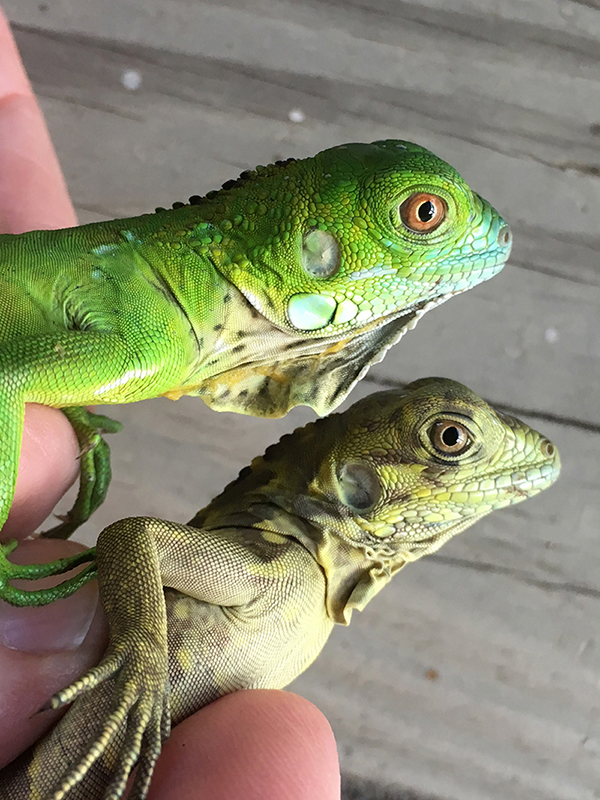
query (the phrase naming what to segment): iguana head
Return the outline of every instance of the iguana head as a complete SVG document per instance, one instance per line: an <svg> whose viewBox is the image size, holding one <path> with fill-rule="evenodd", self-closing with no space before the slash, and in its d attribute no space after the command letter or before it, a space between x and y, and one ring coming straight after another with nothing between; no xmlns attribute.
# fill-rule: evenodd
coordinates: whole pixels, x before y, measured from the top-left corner
<svg viewBox="0 0 600 800"><path fill-rule="evenodd" d="M397 542L420 557L434 550L464 526L492 511L524 500L546 488L557 478L560 465L558 451L549 440L519 420L495 410L465 386L449 379L429 378L413 382L403 390L389 390L373 394L355 404L344 414L343 434L335 436L313 482L311 490L339 506L341 515L348 513L371 538L373 542Z"/></svg>
<svg viewBox="0 0 600 800"><path fill-rule="evenodd" d="M279 416L294 405L305 404L324 414L336 407L364 372L427 310L495 275L502 267L510 254L511 238L507 224L488 203L472 191L452 167L421 146L404 141L388 140L365 144L347 144L325 150L313 158L292 160L250 171L199 201L198 241L215 266L243 296L259 317L255 324L267 336L265 324L285 337L266 360L243 362L244 374L236 372L235 381L252 399L247 412ZM270 399L261 410L255 387L263 383L270 364L277 363L280 379L265 392ZM212 397L206 400L216 408L228 408Z"/></svg>
<svg viewBox="0 0 600 800"><path fill-rule="evenodd" d="M355 570L363 571L348 600L336 594L332 585L332 603L344 617L351 608L361 608L404 564L436 551L447 541L490 512L527 499L551 485L559 475L560 461L556 447L546 438L517 419L496 411L463 385L447 379L431 378L410 383L405 390L376 393L355 404L344 416L343 434L337 436L310 486L308 495L333 505L332 515L338 518L337 531L344 552L354 551ZM325 566L339 586L341 572L332 566L340 561L338 543L332 539L321 544Z"/></svg>

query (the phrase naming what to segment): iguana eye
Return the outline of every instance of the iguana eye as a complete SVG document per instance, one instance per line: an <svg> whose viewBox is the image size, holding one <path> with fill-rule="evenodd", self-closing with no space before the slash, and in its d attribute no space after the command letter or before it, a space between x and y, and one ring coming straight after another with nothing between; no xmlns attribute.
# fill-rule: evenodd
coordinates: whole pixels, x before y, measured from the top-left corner
<svg viewBox="0 0 600 800"><path fill-rule="evenodd" d="M302 245L302 265L305 271L316 278L322 278L331 277L340 267L340 253L339 246L333 235L328 232L313 228L304 235Z"/></svg>
<svg viewBox="0 0 600 800"><path fill-rule="evenodd" d="M402 222L406 228L415 233L426 233L436 230L445 218L447 213L447 206L443 198L430 193L420 192L409 196L399 207L399 212Z"/></svg>
<svg viewBox="0 0 600 800"><path fill-rule="evenodd" d="M464 452L471 446L471 438L468 430L461 424L453 420L441 420L434 423L429 432L430 439L435 449L439 452L445 455L456 455Z"/></svg>

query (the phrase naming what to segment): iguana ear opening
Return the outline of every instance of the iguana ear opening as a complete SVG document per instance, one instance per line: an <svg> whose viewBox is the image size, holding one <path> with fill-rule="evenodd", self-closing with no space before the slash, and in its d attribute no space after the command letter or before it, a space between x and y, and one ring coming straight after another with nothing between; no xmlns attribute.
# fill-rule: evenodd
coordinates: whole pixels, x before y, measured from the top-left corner
<svg viewBox="0 0 600 800"><path fill-rule="evenodd" d="M354 511L362 513L373 507L377 502L381 494L381 486L378 475L373 468L368 465L359 463L343 463L338 467L336 476L339 497L343 503Z"/></svg>

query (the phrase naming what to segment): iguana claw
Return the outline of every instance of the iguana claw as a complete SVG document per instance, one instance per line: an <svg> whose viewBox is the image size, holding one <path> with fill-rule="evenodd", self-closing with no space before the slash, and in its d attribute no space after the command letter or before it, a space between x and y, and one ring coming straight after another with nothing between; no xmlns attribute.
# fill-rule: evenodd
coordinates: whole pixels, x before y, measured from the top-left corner
<svg viewBox="0 0 600 800"><path fill-rule="evenodd" d="M170 698L166 641L161 643L141 631L137 640L115 641L100 664L69 686L52 697L44 708L59 708L75 702L68 714L81 715L89 729L86 747L82 752L78 747L79 737L74 741L66 740L59 727L49 735L54 760L61 753L63 773L58 786L53 786L47 800L84 800L89 796L90 787L99 783L106 787L103 797L114 800L122 797L133 768L137 765L137 773L128 797L132 800L145 797L162 742L170 733Z"/></svg>
<svg viewBox="0 0 600 800"><path fill-rule="evenodd" d="M61 523L41 533L44 538L69 538L76 529L88 519L91 515L104 501L111 480L110 449L101 434L119 432L122 427L120 423L105 416L96 414L82 407L62 408L62 410L74 429L80 448L80 482L78 495L74 504L67 514L59 516Z"/></svg>

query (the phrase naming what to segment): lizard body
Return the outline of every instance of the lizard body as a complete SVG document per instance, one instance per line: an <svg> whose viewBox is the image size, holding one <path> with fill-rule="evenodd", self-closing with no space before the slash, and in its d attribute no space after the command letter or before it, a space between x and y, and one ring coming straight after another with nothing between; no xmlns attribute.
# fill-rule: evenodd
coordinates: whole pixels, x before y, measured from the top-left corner
<svg viewBox="0 0 600 800"><path fill-rule="evenodd" d="M370 366L430 308L496 274L510 253L510 231L489 203L473 193L453 168L419 145L391 140L335 147L305 159L282 162L247 172L221 189L145 216L90 224L79 228L0 235L0 416L3 432L0 454L0 527L7 517L16 480L25 402L36 402L64 409L77 434L82 451L80 495L68 518L52 535L67 536L103 501L110 478L108 449L100 433L118 430L118 424L83 410L85 404L129 402L164 395L176 399L183 394L200 395L212 408L263 416L282 416L293 406L304 403L323 415L337 406Z"/></svg>
<svg viewBox="0 0 600 800"><path fill-rule="evenodd" d="M90 560L88 578L98 575L100 595L110 623L111 643L100 665L52 699L53 708L75 702L60 722L37 746L0 773L0 797L15 800L119 800L136 760L139 768L130 798L144 799L161 743L171 726L212 700L238 689L283 687L305 669L319 653L336 623L348 625L354 608L360 610L406 564L428 554L492 510L519 502L549 486L557 478L560 462L554 445L520 421L497 412L462 385L445 379L422 379L399 391L380 392L360 401L345 412L315 422L284 437L248 467L187 525L148 518L123 519L106 529L86 558L66 559L71 564ZM9 601L27 605L52 601L56 590L14 591ZM82 581L74 578L59 585L62 596L76 590ZM11 577L33 577L28 566L15 568ZM60 571L44 564L45 574Z"/></svg>

